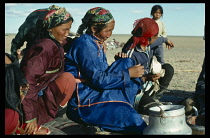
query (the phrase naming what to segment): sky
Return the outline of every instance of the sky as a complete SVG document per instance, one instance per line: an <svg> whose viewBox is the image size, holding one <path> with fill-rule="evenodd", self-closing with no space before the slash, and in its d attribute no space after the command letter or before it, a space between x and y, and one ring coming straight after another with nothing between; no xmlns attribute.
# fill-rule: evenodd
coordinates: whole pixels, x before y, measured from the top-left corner
<svg viewBox="0 0 210 138"><path fill-rule="evenodd" d="M64 7L70 12L74 19L74 21L72 25L71 32L77 32L78 27L81 23L81 20L89 9L96 7L102 7L109 10L112 14L115 20L115 29L113 30L113 34L130 34L133 28L133 24L135 20L146 17L150 17L151 8L155 5L161 5L163 9L163 16L161 19L165 25L168 36L204 36L205 16L205 3L5 3L5 33L17 33L20 26L25 20L28 15L33 11L37 9L46 8L50 7L52 5L56 5L62 7Z"/></svg>

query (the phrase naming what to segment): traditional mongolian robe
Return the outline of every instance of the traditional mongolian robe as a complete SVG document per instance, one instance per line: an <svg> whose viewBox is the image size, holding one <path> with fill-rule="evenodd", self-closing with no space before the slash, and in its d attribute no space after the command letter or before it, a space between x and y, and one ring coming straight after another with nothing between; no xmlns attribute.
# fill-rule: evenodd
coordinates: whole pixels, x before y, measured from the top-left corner
<svg viewBox="0 0 210 138"><path fill-rule="evenodd" d="M61 92L59 88L54 80L61 75L64 71L63 67L64 63L64 54L63 56L64 51L63 47L57 42L54 40L46 38L47 39L40 39L36 44L32 45L23 58L21 62L21 68L30 86L29 90L22 103L26 121L36 118L38 121L38 125L42 125L54 119L56 114L58 110L59 105L65 97Z"/></svg>
<svg viewBox="0 0 210 138"><path fill-rule="evenodd" d="M143 129L147 126L145 122L133 107L135 98L138 92L141 87L142 82L141 78L132 79L130 78L128 68L135 65L132 59L128 58L118 60L114 62L109 66L107 62L106 56L102 48L102 45L97 45L97 38L92 35L84 34L74 41L70 47L70 51L66 54L65 59L65 66L64 70L72 74L82 82L77 84L77 89L74 93L68 104L67 111L67 117L72 120L76 122L97 126L102 129L106 129L116 131L121 131L125 132L138 134L142 134Z"/></svg>

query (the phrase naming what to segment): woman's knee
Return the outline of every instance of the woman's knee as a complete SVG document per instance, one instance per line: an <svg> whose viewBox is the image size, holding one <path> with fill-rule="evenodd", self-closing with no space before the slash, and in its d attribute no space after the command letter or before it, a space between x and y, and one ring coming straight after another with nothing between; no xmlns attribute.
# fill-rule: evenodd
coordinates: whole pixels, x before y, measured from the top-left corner
<svg viewBox="0 0 210 138"><path fill-rule="evenodd" d="M76 85L76 81L75 78L72 74L68 72L64 72L62 75L64 76L64 80L68 82L68 84L69 84L73 87L77 86Z"/></svg>
<svg viewBox="0 0 210 138"><path fill-rule="evenodd" d="M174 75L172 74L174 74L174 70L173 66L169 65L171 64L166 63L162 65L162 68L166 70L164 71L168 74Z"/></svg>
<svg viewBox="0 0 210 138"><path fill-rule="evenodd" d="M76 85L76 82L74 77L71 73L65 72L63 73L55 80L58 85L59 86L61 90L63 90L69 87L72 87L70 88L75 89Z"/></svg>

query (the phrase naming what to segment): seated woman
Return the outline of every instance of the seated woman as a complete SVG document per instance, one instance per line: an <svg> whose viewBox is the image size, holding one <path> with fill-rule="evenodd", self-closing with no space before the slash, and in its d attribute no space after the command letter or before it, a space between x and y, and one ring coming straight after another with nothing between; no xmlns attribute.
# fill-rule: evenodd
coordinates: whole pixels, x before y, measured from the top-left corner
<svg viewBox="0 0 210 138"><path fill-rule="evenodd" d="M30 88L23 101L22 100L22 105L24 114L23 118L24 124L21 124L24 126L26 134L33 134L37 132L38 126L42 125L46 123L55 119L57 113L59 108L65 107L72 94L75 89L76 84L75 79L72 74L64 71L64 52L63 45L69 33L73 20L71 14L64 8L53 5L47 10L49 11L45 16L44 20L40 20L36 22L37 31L33 40L25 53L21 62L21 68L28 82L29 82Z"/></svg>
<svg viewBox="0 0 210 138"><path fill-rule="evenodd" d="M144 72L143 66L135 65L132 59L128 58L119 59L108 66L107 59L104 50L104 41L108 39L112 34L113 28L114 30L115 21L111 13L107 10L101 7L96 7L88 10L82 21L77 33L80 37L75 40L70 47L70 48L65 57L65 71L72 73L77 80L77 89L68 103L67 112L67 117L76 122L92 126L98 126L102 130L112 131L130 134L142 134L144 128L147 126L139 113L133 108L135 96L138 94L138 90L141 89L142 83L141 77ZM86 32L84 35L83 32L86 28Z"/></svg>

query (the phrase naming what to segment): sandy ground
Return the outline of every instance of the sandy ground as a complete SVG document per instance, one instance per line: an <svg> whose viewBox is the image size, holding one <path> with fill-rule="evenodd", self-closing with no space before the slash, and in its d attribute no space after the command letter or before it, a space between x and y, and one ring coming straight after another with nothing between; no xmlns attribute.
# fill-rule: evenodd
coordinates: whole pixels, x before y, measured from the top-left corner
<svg viewBox="0 0 210 138"><path fill-rule="evenodd" d="M196 82L202 67L203 60L205 56L205 42L202 37L184 36L169 36L168 38L173 42L175 46L173 49L169 50L165 48L165 43L164 46L164 58L166 63L170 63L174 68L175 69L175 73L171 82L168 88L171 92L171 94L174 94L179 93L180 96L184 96L187 97L193 93L195 89ZM123 34L119 35L117 34L113 34L107 41L114 39L120 43L124 42L125 44L130 37L130 35ZM114 56L116 53L121 51L121 47L116 49L111 50L107 50L107 60L110 65L114 60ZM11 42L15 35L5 35L5 52L10 53ZM26 47L24 45L22 48Z"/></svg>
<svg viewBox="0 0 210 138"><path fill-rule="evenodd" d="M179 100L192 96L194 93L197 79L201 71L203 60L205 56L205 42L202 37L190 37L182 36L176 37L171 35L169 38L174 43L175 47L171 50L166 49L164 43L164 58L166 63L170 63L175 69L175 73L171 82L168 88L169 92L165 93L161 101L170 101L175 103ZM49 127L51 131L51 135L95 135L97 130L95 128L85 127L81 125L70 120L64 115L63 117L60 117L44 125ZM107 51L107 60L110 65L114 60L114 56L116 53L121 51L121 47L116 49ZM10 53L11 40L14 38L14 35L5 35L5 52ZM114 35L108 39L111 40L114 38L121 43L124 42L124 43L129 39L130 35ZM146 123L148 123L148 116L142 116ZM117 135L111 133L99 134L100 135ZM21 47L24 48L25 46Z"/></svg>

